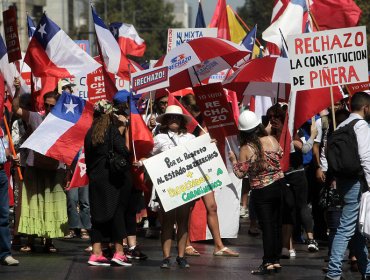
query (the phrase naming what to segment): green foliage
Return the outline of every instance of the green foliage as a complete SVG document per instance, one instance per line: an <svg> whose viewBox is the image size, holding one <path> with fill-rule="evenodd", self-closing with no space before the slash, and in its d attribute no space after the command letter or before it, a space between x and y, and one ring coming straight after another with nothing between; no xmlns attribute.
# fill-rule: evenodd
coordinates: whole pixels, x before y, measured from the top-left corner
<svg viewBox="0 0 370 280"><path fill-rule="evenodd" d="M273 6L273 0L245 0L245 4L241 7L236 10L238 14L247 24L251 29L256 23L258 27L257 30L257 38L262 38L262 33L270 24Z"/></svg>
<svg viewBox="0 0 370 280"><path fill-rule="evenodd" d="M97 12L107 25L114 22L123 22L129 24L133 24L141 37L146 41L147 48L143 58L132 58L135 60L142 63L151 59L157 59L166 53L167 41L167 30L170 28L178 28L182 27L181 24L174 21L173 9L173 5L160 0L107 0L107 20L105 20L105 12L104 0L98 0L95 5Z"/></svg>

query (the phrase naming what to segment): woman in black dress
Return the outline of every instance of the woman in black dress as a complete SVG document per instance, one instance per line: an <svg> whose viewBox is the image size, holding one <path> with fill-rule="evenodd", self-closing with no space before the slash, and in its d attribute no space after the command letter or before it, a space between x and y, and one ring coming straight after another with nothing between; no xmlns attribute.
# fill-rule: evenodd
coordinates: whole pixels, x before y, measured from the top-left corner
<svg viewBox="0 0 370 280"><path fill-rule="evenodd" d="M110 263L123 266L132 266L124 253L122 241L127 237L124 215L129 201L132 185L129 170L118 175L112 176L109 171L108 160L108 155L111 150L116 154L122 155L129 163L129 152L125 144L125 134L121 135L118 129L113 123L113 118L117 117L121 120L125 116L114 116L112 104L105 100L101 100L94 105L94 121L85 138L85 159L88 178L89 176L89 193L92 225L91 232L91 240L93 249L92 254L88 262L91 265L96 265L108 266ZM101 244L104 239L108 239L115 244L115 253L110 262L103 254Z"/></svg>

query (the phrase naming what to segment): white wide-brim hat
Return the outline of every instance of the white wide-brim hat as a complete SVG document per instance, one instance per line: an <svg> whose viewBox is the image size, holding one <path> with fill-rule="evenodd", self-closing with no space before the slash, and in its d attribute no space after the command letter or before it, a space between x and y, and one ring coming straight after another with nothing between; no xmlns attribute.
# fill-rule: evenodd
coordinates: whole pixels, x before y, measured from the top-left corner
<svg viewBox="0 0 370 280"><path fill-rule="evenodd" d="M166 109L165 113L157 117L156 120L158 123L162 123L163 119L166 115L178 115L183 116L186 122L187 123L191 121L191 117L187 115L183 114L182 108L176 105L169 105Z"/></svg>

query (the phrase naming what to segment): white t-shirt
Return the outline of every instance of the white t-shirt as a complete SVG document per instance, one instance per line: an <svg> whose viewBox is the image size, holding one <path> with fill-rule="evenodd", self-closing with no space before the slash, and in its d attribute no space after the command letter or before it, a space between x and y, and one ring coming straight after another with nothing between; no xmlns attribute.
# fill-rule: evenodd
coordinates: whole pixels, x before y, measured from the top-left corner
<svg viewBox="0 0 370 280"><path fill-rule="evenodd" d="M320 152L320 166L322 170L322 171L326 172L328 169L328 165L325 153L325 148L327 144L327 140L324 136L325 131L323 131L321 118L316 120L316 125L318 132L318 134L313 142L321 144L319 154ZM323 142L323 143L320 142L324 141Z"/></svg>
<svg viewBox="0 0 370 280"><path fill-rule="evenodd" d="M183 134L179 134L172 132L169 131L168 133L161 133L155 136L154 139L154 145L152 153L154 155L158 154L162 152L170 149L178 145L184 144L185 143L193 139L196 139L194 135L189 133Z"/></svg>

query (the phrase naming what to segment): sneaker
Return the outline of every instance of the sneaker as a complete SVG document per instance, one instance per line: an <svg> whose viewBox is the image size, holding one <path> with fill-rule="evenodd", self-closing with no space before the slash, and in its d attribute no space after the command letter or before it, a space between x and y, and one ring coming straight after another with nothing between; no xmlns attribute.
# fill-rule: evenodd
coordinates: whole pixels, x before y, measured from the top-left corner
<svg viewBox="0 0 370 280"><path fill-rule="evenodd" d="M11 256L10 255L6 257L1 261L3 262L0 262L4 265L9 266L15 266L19 265L19 261L15 259Z"/></svg>
<svg viewBox="0 0 370 280"><path fill-rule="evenodd" d="M123 266L132 266L132 263L128 260L127 256L123 254L124 255L121 255L117 253L116 252L111 260L111 262L112 262L118 265Z"/></svg>
<svg viewBox="0 0 370 280"><path fill-rule="evenodd" d="M148 258L147 255L143 254L137 245L136 247L135 245L134 249L128 249L127 254L127 258L129 259L142 260L146 260Z"/></svg>
<svg viewBox="0 0 370 280"><path fill-rule="evenodd" d="M180 268L189 268L190 266L187 261L186 258L177 256L176 261L178 264Z"/></svg>
<svg viewBox="0 0 370 280"><path fill-rule="evenodd" d="M161 264L160 267L161 268L165 269L169 269L171 264L170 262L170 258L167 258L163 259Z"/></svg>
<svg viewBox="0 0 370 280"><path fill-rule="evenodd" d="M295 258L296 257L296 253L295 249L291 249L290 251L289 249L289 257L291 258Z"/></svg>
<svg viewBox="0 0 370 280"><path fill-rule="evenodd" d="M149 227L149 221L146 219L145 218L143 225L143 229L148 229Z"/></svg>
<svg viewBox="0 0 370 280"><path fill-rule="evenodd" d="M101 256L97 256L93 254L92 254L89 259L88 262L89 265L96 266L110 266L110 264L109 260L102 255Z"/></svg>
<svg viewBox="0 0 370 280"><path fill-rule="evenodd" d="M293 249L289 250L286 248L282 248L281 257L282 259L286 259L295 258L296 256L296 251Z"/></svg>
<svg viewBox="0 0 370 280"><path fill-rule="evenodd" d="M249 216L248 209L244 208L245 207L240 207L240 218L248 218Z"/></svg>
<svg viewBox="0 0 370 280"><path fill-rule="evenodd" d="M318 244L314 239L308 239L307 242L308 246L308 250L311 252L315 252L319 251Z"/></svg>

